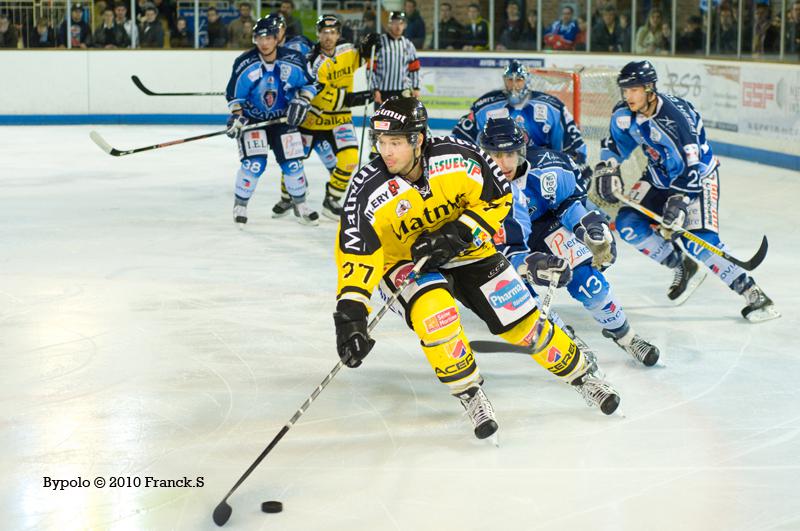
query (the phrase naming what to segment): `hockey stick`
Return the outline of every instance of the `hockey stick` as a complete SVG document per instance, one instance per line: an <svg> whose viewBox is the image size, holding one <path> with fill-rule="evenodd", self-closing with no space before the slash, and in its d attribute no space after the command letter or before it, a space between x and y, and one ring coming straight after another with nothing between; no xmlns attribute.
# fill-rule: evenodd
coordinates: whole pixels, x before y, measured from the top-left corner
<svg viewBox="0 0 800 531"><path fill-rule="evenodd" d="M538 345L541 334L548 317L560 275L561 274L555 271L551 276L547 291L543 298L538 319L534 327L534 335L530 345L517 345L498 341L486 340L478 340L470 342L470 346L475 350L479 352L490 353L505 352L525 354L530 355L538 353L540 349ZM542 342L544 347L552 336L552 326L551 333L546 340Z"/></svg>
<svg viewBox="0 0 800 531"><path fill-rule="evenodd" d="M340 360L289 420L235 484L223 499L216 507L213 513L213 520L216 525L223 526L228 520L232 513L232 508L226 501L263 460L303 414L322 391L333 379L343 366L343 362ZM406 287L416 280L422 268L429 258L424 256L415 266L368 324L367 331L371 332Z"/></svg>
<svg viewBox="0 0 800 531"><path fill-rule="evenodd" d="M120 150L111 146L97 131L91 131L89 135L90 137L98 147L108 154L116 157L128 155L150 150L162 148L198 140L206 139L227 133L227 128L213 132L195 136L170 141L128 150ZM246 131L286 122L286 118L282 117L277 119L261 122L243 127L242 130Z"/></svg>
<svg viewBox="0 0 800 531"><path fill-rule="evenodd" d="M752 271L762 263L767 253L768 247L767 237L763 236L760 246L752 258L746 261L742 261L734 257L713 245L705 241L688 230L681 228L675 228L675 232L712 253L748 271ZM619 192L614 192L614 195L619 201L649 217L658 223L664 226L663 218L654 212L635 202L629 199Z"/></svg>
<svg viewBox="0 0 800 531"><path fill-rule="evenodd" d="M223 92L155 92L149 89L143 84L138 76L132 74L131 79L136 86L138 88L144 93L149 96L220 96L226 94Z"/></svg>
<svg viewBox="0 0 800 531"><path fill-rule="evenodd" d="M358 168L360 168L362 159L363 147L365 135L368 107L370 102L367 100L364 105L363 119L362 123L358 162ZM367 79L368 89L371 89L372 76L374 75L372 69L374 65L375 49L374 44L371 49L371 54L369 66L367 73L369 74Z"/></svg>

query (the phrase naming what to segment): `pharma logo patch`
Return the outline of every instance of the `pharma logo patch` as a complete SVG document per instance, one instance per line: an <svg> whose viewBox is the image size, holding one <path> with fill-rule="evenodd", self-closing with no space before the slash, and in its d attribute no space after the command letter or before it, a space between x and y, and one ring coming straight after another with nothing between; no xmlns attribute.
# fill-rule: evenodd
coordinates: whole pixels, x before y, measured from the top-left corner
<svg viewBox="0 0 800 531"><path fill-rule="evenodd" d="M494 308L504 308L512 311L518 309L530 299L530 295L528 291L520 281L515 279L510 281L504 279L496 284L494 291L489 294L489 301Z"/></svg>

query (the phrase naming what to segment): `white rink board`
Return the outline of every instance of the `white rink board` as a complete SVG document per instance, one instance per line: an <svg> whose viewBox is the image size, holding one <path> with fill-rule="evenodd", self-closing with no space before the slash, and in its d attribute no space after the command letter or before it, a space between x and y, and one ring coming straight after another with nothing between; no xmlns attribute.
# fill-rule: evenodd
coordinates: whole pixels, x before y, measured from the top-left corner
<svg viewBox="0 0 800 531"><path fill-rule="evenodd" d="M88 141L89 127L1 128L0 323L0 415L3 419L0 500L6 529L216 529L210 518L214 507L337 361L332 320L336 275L332 259L335 224L306 228L289 219L271 220L268 213L278 194L276 167L271 163L251 204L251 223L241 232L231 222L233 178L237 163L234 145L224 137L113 160ZM666 366L645 370L603 337L588 315L561 292L554 305L598 351L602 366L619 389L626 418L601 416L523 355L495 354L478 357L500 424L500 448L476 441L458 403L434 377L413 334L391 313L375 329L376 347L359 370L344 369L232 498L233 515L225 529L335 530L483 530L491 529L708 530L797 529L800 511L795 492L800 466L800 403L796 274L800 244L793 204L800 191L798 173L723 159L721 233L735 255L748 257L764 233L770 237L770 254L755 275L785 315L779 320L754 326L740 319L741 299L710 277L682 308L670 307L664 293L672 275L623 245L610 278L637 330L660 346ZM74 488L58 492L43 488L43 476L63 479L123 476L168 479L204 476L203 488ZM101 127L109 142L125 148L200 133L205 127ZM314 205L321 202L325 171L314 157L308 165ZM466 311L465 326L471 339L491 338L479 321ZM285 511L277 516L260 513L261 501L282 500ZM751 192L752 175L758 175L758 194ZM58 139L43 150L42 139Z"/></svg>

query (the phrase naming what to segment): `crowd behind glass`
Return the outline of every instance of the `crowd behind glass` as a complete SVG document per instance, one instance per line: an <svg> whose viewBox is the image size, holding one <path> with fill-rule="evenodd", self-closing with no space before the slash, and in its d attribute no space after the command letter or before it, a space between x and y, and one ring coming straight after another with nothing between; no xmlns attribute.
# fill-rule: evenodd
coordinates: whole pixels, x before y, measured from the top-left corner
<svg viewBox="0 0 800 531"><path fill-rule="evenodd" d="M251 28L259 16L278 11L287 19L287 38L301 33L315 40L313 21L320 12L339 14L344 23L343 38L352 40L385 27L388 9L405 11L406 19L405 34L419 50L579 51L649 55L695 55L749 59L800 61L800 0L712 0L709 13L708 0L570 0L546 3L541 0L448 0L366 2L362 0L236 2L205 0L94 0L89 3L55 2L48 0L4 0L0 2L0 48L212 48L243 49L251 47Z"/></svg>

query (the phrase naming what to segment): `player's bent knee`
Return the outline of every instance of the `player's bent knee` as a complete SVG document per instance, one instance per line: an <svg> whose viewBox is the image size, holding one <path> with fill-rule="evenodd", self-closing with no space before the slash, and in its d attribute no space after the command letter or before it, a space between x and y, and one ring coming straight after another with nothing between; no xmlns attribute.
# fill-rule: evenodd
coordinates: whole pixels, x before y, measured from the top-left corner
<svg viewBox="0 0 800 531"><path fill-rule="evenodd" d="M246 174L252 178L259 178L264 173L267 163L267 156L250 156L252 157L247 157L241 160L241 170Z"/></svg>
<svg viewBox="0 0 800 531"><path fill-rule="evenodd" d="M603 304L607 297L610 287L608 282L604 274L595 268L588 264L582 264L574 269L572 279L567 285L567 289L571 296L582 304L586 308L591 310Z"/></svg>
<svg viewBox="0 0 800 531"><path fill-rule="evenodd" d="M630 208L622 208L618 214L615 221L617 231L626 242L634 245L639 243L648 237L652 232L649 219L638 212Z"/></svg>

